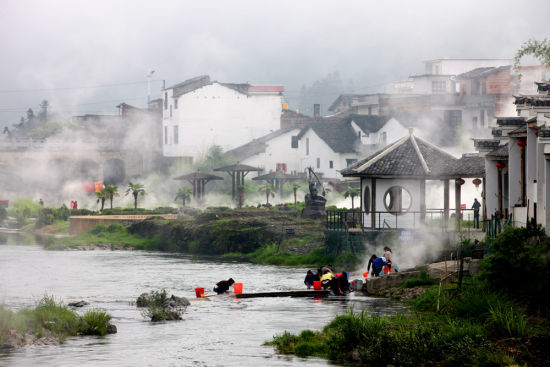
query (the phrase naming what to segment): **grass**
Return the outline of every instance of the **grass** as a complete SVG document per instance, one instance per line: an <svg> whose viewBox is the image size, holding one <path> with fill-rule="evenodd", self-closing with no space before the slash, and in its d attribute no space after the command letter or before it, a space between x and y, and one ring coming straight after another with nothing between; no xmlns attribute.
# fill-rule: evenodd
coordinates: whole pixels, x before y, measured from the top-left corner
<svg viewBox="0 0 550 367"><path fill-rule="evenodd" d="M111 318L109 315L102 311L95 310L89 311L81 317L75 312L56 300L51 296L46 295L37 302L35 307L31 309L24 309L14 312L0 305L0 345L2 345L9 332L14 330L22 334L30 334L40 337L50 334L55 337L63 341L69 336L84 335L105 335Z"/></svg>
<svg viewBox="0 0 550 367"><path fill-rule="evenodd" d="M67 247L73 247L85 244L120 244L138 249L146 249L153 239L140 237L133 234L129 233L125 226L118 223L107 226L103 225L99 225L87 232L71 237L62 238L57 240L53 243L46 245L46 248L51 249Z"/></svg>
<svg viewBox="0 0 550 367"><path fill-rule="evenodd" d="M138 307L146 307L142 312L143 317L148 318L152 321L155 322L167 320L180 320L182 315L185 311L185 307L169 307L169 298L166 289L163 289L159 291L152 291L147 294L143 294L138 297L137 302Z"/></svg>
<svg viewBox="0 0 550 367"><path fill-rule="evenodd" d="M427 286L435 284L435 280L431 278L425 270L423 270L422 272L421 270L419 277L410 279L408 279L399 287L402 288L412 288L422 286Z"/></svg>

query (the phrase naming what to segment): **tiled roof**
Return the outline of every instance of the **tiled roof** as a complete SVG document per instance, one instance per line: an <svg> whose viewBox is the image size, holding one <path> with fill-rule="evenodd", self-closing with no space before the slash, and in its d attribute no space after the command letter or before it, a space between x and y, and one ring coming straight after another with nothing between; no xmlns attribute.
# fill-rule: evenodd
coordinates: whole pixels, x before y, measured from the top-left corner
<svg viewBox="0 0 550 367"><path fill-rule="evenodd" d="M521 126L525 124L525 118L523 117L498 117L496 123L500 126Z"/></svg>
<svg viewBox="0 0 550 367"><path fill-rule="evenodd" d="M299 140L310 128L336 153L356 153L354 146L358 139L357 135L349 123L345 122L333 123L335 122L315 122L317 123L312 123L303 128L298 137Z"/></svg>
<svg viewBox="0 0 550 367"><path fill-rule="evenodd" d="M508 133L509 136L518 135L525 135L527 132L527 127L528 126L524 125L513 130Z"/></svg>
<svg viewBox="0 0 550 367"><path fill-rule="evenodd" d="M256 154L265 152L266 144L269 140L274 138L296 129L297 128L287 128L283 129L280 129L268 134L253 140L245 144L230 150L225 153L226 156L236 159L243 159L247 158ZM289 149L290 147L290 140L289 142Z"/></svg>
<svg viewBox="0 0 550 367"><path fill-rule="evenodd" d="M435 178L457 174L457 158L435 146L411 134L391 145L341 171L342 175L346 176L399 177L418 177Z"/></svg>
<svg viewBox="0 0 550 367"><path fill-rule="evenodd" d="M486 154L486 157L491 158L508 158L509 153L508 152L508 143L507 143L503 145Z"/></svg>
<svg viewBox="0 0 550 367"><path fill-rule="evenodd" d="M539 95L535 96L523 96L515 97L515 99L514 104L519 105L524 105L540 107L545 107L550 106L550 96L546 95L546 96L542 95Z"/></svg>
<svg viewBox="0 0 550 367"><path fill-rule="evenodd" d="M223 178L218 176L198 171L190 173L174 178L174 180L185 180L190 181L204 179L209 181L212 180L223 180Z"/></svg>
<svg viewBox="0 0 550 367"><path fill-rule="evenodd" d="M477 68L461 74L457 75L456 79L472 79L481 77L485 77L491 74L511 69L511 65L506 65L508 66L492 67L483 67Z"/></svg>
<svg viewBox="0 0 550 367"><path fill-rule="evenodd" d="M330 111L334 111L334 110L337 106L337 105L341 103L349 107L353 101L357 100L362 97L367 95L369 94L341 94L331 105L328 110Z"/></svg>
<svg viewBox="0 0 550 367"><path fill-rule="evenodd" d="M351 121L355 122L364 132L368 133L372 133L376 132L382 128L391 117L387 116L369 115L354 115L347 116L343 121L347 123L351 123Z"/></svg>
<svg viewBox="0 0 550 367"><path fill-rule="evenodd" d="M455 163L446 173L450 176L463 177L483 177L485 174L485 160L482 156L475 154L466 154L459 158Z"/></svg>
<svg viewBox="0 0 550 367"><path fill-rule="evenodd" d="M215 171L224 171L228 172L235 171L245 172L256 171L263 171L263 169L261 168L255 167L248 165L237 163L232 165L216 168L212 170Z"/></svg>

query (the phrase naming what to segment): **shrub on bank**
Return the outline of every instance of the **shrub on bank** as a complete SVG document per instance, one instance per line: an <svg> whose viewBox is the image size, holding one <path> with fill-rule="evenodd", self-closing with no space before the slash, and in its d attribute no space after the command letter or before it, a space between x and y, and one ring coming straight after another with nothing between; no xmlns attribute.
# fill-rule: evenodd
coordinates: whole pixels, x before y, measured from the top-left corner
<svg viewBox="0 0 550 367"><path fill-rule="evenodd" d="M98 335L103 336L108 333L108 328L111 318L111 316L105 312L100 310L90 310L85 313L80 319L79 332L85 335Z"/></svg>

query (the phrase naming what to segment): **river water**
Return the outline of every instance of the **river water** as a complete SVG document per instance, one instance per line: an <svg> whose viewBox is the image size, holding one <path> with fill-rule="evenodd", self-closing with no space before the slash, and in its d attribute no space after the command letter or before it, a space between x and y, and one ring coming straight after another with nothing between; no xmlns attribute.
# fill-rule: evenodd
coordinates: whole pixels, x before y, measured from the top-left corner
<svg viewBox="0 0 550 367"><path fill-rule="evenodd" d="M303 359L291 356L278 355L273 348L262 344L286 330L295 333L305 329L319 330L336 315L344 313L351 307L356 311L364 309L369 313L390 314L402 311L402 305L385 300L356 295L318 300L311 298L256 298L239 300L232 297L195 298L194 287L204 287L208 292L217 281L231 277L244 284L244 292L302 289L306 268L280 267L221 261L215 258L194 258L182 255L137 251L47 251L15 235L0 237L0 302L13 310L32 305L45 294L52 295L66 303L85 299L90 305L76 311L80 313L92 308L104 309L112 316L119 333L101 337L70 337L62 346L31 346L8 353L0 353L0 365L13 366L294 366L312 366L329 365L326 361L314 358ZM187 297L192 302L180 321L154 323L147 321L133 303L138 295L144 292L166 288L170 294Z"/></svg>

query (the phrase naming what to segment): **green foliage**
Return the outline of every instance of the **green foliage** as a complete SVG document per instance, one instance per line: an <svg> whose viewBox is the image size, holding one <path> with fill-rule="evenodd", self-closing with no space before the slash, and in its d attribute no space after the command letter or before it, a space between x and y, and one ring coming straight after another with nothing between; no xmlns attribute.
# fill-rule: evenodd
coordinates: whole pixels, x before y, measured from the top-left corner
<svg viewBox="0 0 550 367"><path fill-rule="evenodd" d="M136 208L124 208L104 209L101 215L141 215L164 214L177 214L177 208L169 207L158 207L154 209ZM94 212L93 215L97 215Z"/></svg>
<svg viewBox="0 0 550 367"><path fill-rule="evenodd" d="M143 298L146 299L145 305L146 309L142 311L142 315L154 322L168 320L180 320L185 308L181 307L170 307L166 289L163 289L159 291L151 291ZM144 296L143 293L140 297Z"/></svg>
<svg viewBox="0 0 550 367"><path fill-rule="evenodd" d="M490 305L489 310L490 316L487 321L492 325L495 331L500 334L512 337L523 337L527 336L529 329L528 319L523 309L514 306L507 302L497 299L495 303Z"/></svg>
<svg viewBox="0 0 550 367"><path fill-rule="evenodd" d="M432 285L436 282L431 278L425 270L421 270L419 277L410 279L408 279L399 287L402 288L410 288L422 286Z"/></svg>
<svg viewBox="0 0 550 367"><path fill-rule="evenodd" d="M39 126L29 131L26 135L28 138L35 139L45 139L49 137L57 134L61 132L63 128L62 124L58 122L42 122Z"/></svg>
<svg viewBox="0 0 550 367"><path fill-rule="evenodd" d="M516 71L519 71L521 60L524 56L529 55L533 56L539 60L541 64L546 65L550 64L550 41L546 38L541 41L530 39L524 43L516 53L513 60L513 66Z"/></svg>
<svg viewBox="0 0 550 367"><path fill-rule="evenodd" d="M127 195L131 193L134 198L134 208L137 208L138 197L139 195L143 196L147 193L146 192L143 185L142 184L129 182L128 185L127 190L125 195Z"/></svg>
<svg viewBox="0 0 550 367"><path fill-rule="evenodd" d="M39 211L43 208L38 202L28 198L21 197L16 199L13 203L13 207L9 211L10 215L15 217L20 225L26 223L29 218L36 218Z"/></svg>
<svg viewBox="0 0 550 367"><path fill-rule="evenodd" d="M90 310L85 313L80 319L79 332L85 335L98 335L103 336L108 333L108 328L111 318L111 316L105 312L100 310Z"/></svg>
<svg viewBox="0 0 550 367"><path fill-rule="evenodd" d="M526 228L506 228L491 243L491 255L483 261L482 272L480 276L487 280L489 286L502 292L521 302L525 302L529 307L545 309L550 302L550 282L546 281L550 278L550 240L544 236L544 230L539 226L535 226L531 221ZM529 280L529 287L525 286L525 280Z"/></svg>
<svg viewBox="0 0 550 367"><path fill-rule="evenodd" d="M2 207L0 207L0 223L7 218L7 212L6 208Z"/></svg>
<svg viewBox="0 0 550 367"><path fill-rule="evenodd" d="M183 187L179 189L174 199L175 201L179 201L181 200L183 204L184 207L188 201L191 197L193 192L192 191L190 188L186 187Z"/></svg>
<svg viewBox="0 0 550 367"><path fill-rule="evenodd" d="M71 214L69 207L68 209L64 203L60 208L57 209L48 207L44 208L42 207L39 211L37 216L36 227L38 228L42 227L46 225L51 225L57 220L67 221Z"/></svg>
<svg viewBox="0 0 550 367"><path fill-rule="evenodd" d="M358 188L348 186L346 190L343 193L344 198L346 198L350 197L352 200L352 209L354 209L354 198L360 195L360 189Z"/></svg>
<svg viewBox="0 0 550 367"><path fill-rule="evenodd" d="M275 197L275 193L274 192L275 190L272 184L270 183L266 183L259 186L258 191L262 193L266 196L266 205L269 205L269 197Z"/></svg>

